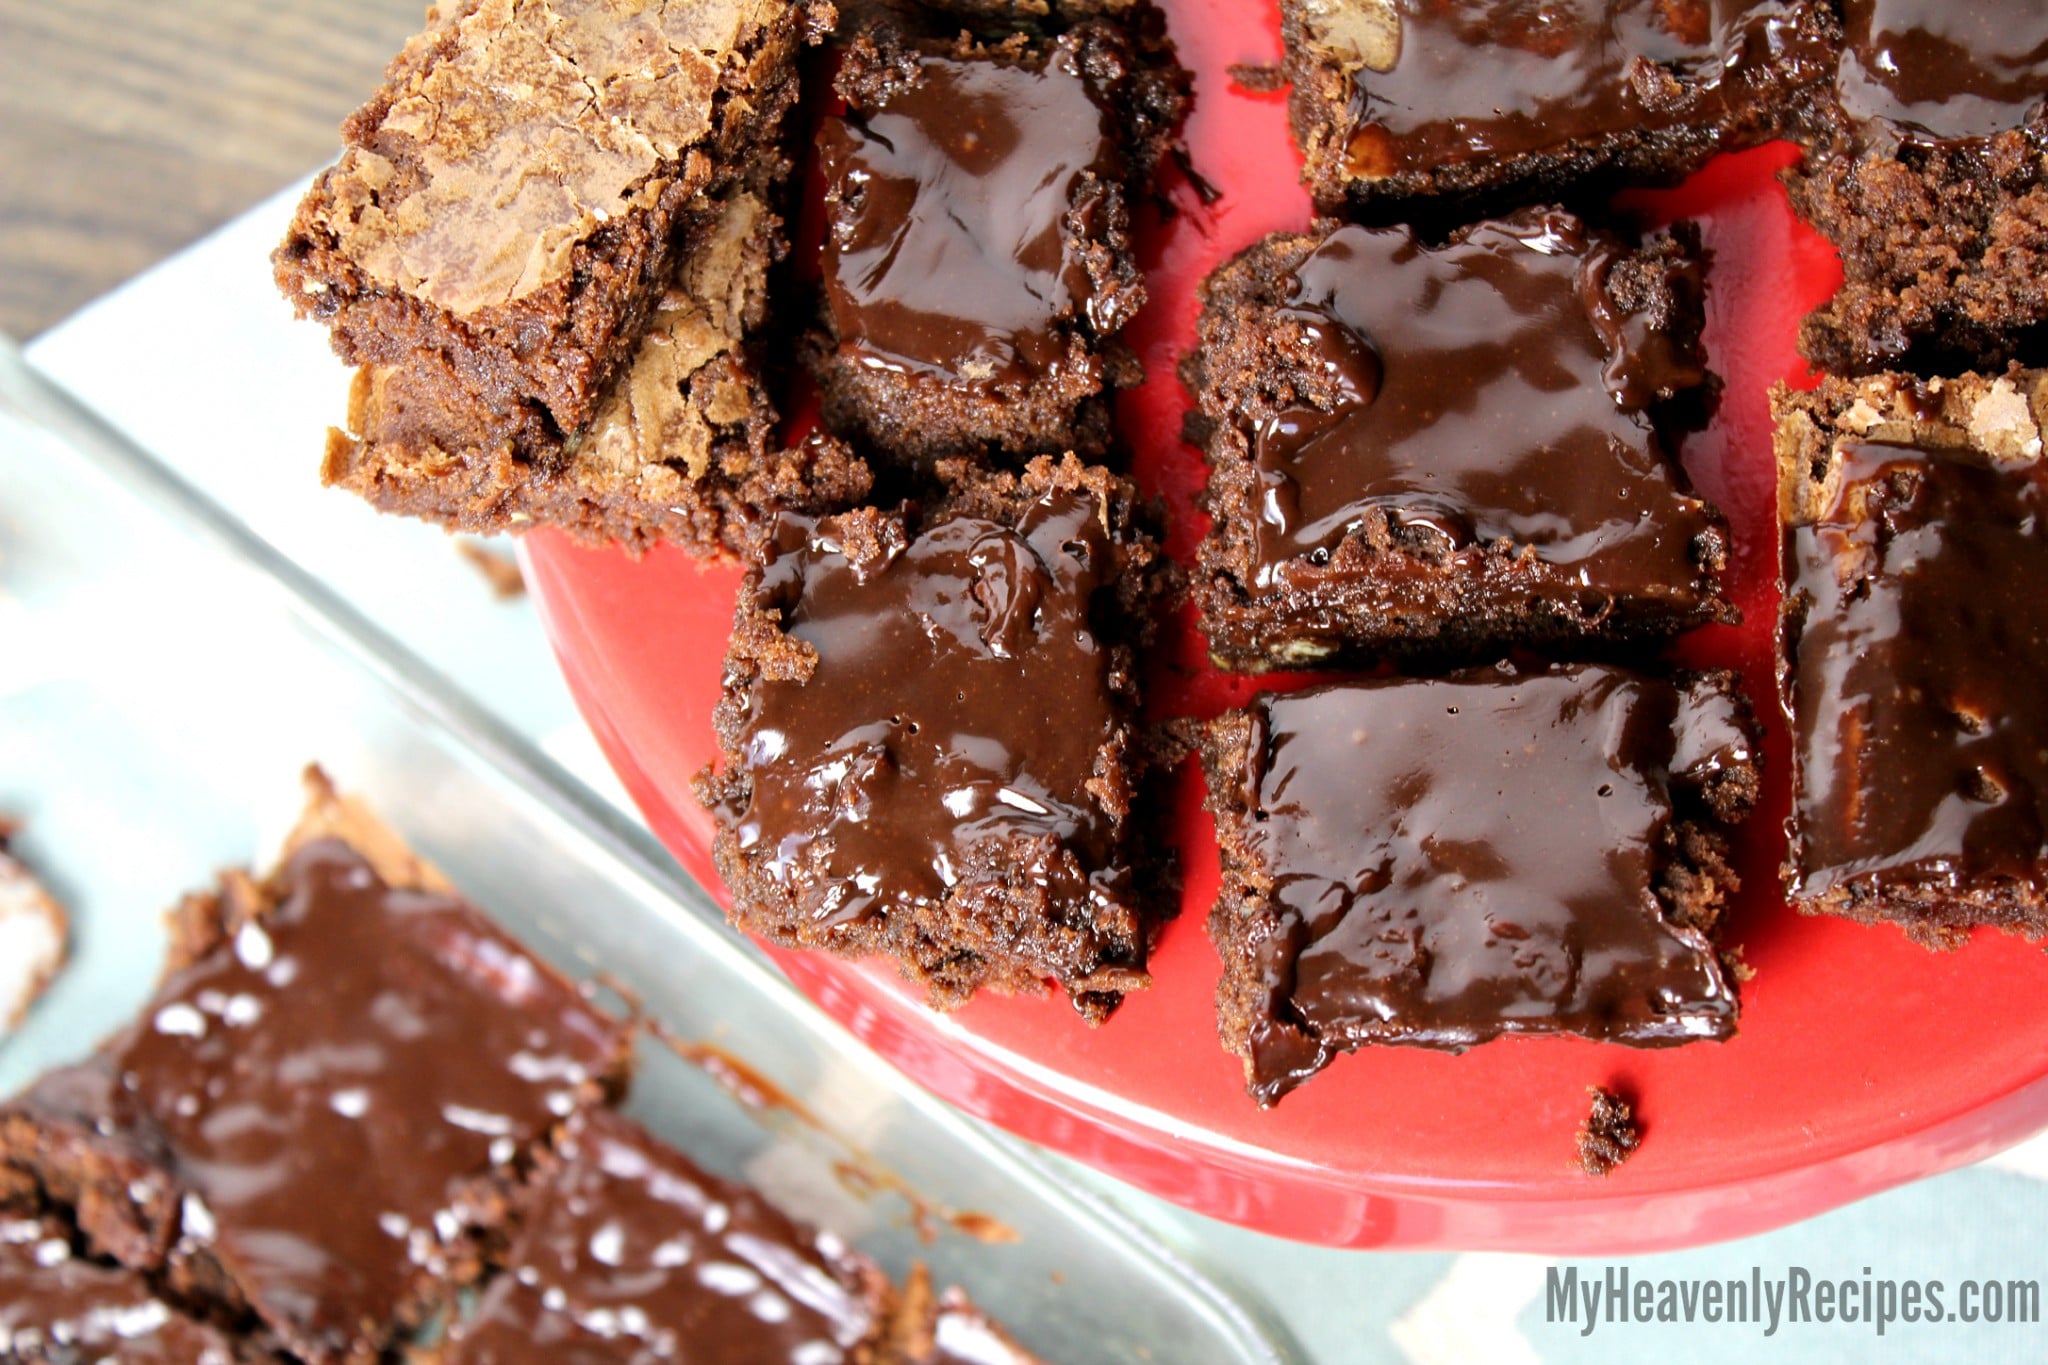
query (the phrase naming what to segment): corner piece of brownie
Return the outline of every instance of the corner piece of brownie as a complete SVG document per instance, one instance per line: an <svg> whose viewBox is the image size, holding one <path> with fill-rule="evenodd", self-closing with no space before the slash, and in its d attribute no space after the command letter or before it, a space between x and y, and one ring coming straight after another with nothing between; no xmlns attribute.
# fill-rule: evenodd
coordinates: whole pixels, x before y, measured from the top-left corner
<svg viewBox="0 0 2048 1365"><path fill-rule="evenodd" d="M716 719L722 766L700 778L700 795L717 819L714 855L739 926L785 946L893 956L939 1008L954 1008L982 988L1018 993L1055 981L1089 1020L1101 1019L1125 992L1145 986L1154 898L1132 866L1140 852L1133 801L1146 758L1137 725L1139 649L1166 569L1128 482L1073 458L1035 460L1021 475L944 462L942 495L922 507L864 508L826 519L785 514L744 581Z"/></svg>
<svg viewBox="0 0 2048 1365"><path fill-rule="evenodd" d="M536 412L514 406L510 423L491 405L468 401L425 356L362 369L352 391L347 430L331 433L322 477L386 511L428 519L453 530L483 534L550 524L589 544L617 543L637 552L667 541L708 559L736 556L779 509L820 512L846 507L866 496L872 483L867 465L842 447L813 443L782 450L775 445L777 416L760 374L754 335L767 314L768 270L781 251L779 222L757 193L738 189L722 199L702 199L684 232L676 269L627 368L608 386L587 429L568 434Z"/></svg>
<svg viewBox="0 0 2048 1365"><path fill-rule="evenodd" d="M1326 212L1433 201L1497 204L1556 197L1591 182L1672 180L1697 168L1713 153L1774 137L1812 89L1830 73L1837 28L1829 0L1557 0L1537 6L1504 0L1281 0L1286 73L1293 86L1289 112L1312 195Z"/></svg>
<svg viewBox="0 0 2048 1365"><path fill-rule="evenodd" d="M936 39L873 23L844 44L836 82L847 112L825 119L818 138L828 220L820 260L824 299L821 323L807 345L829 427L899 461L923 466L950 454L1103 454L1111 440L1109 393L1141 377L1136 359L1118 337L1146 297L1130 234L1130 209L1166 148L1185 102L1185 82L1158 25L1085 17L1050 38L1034 30L986 42L964 34Z"/></svg>
<svg viewBox="0 0 2048 1365"><path fill-rule="evenodd" d="M1307 235L1276 234L1238 254L1204 281L1198 348L1183 365L1211 468L1205 502L1214 523L1200 547L1196 595L1213 655L1225 667L1253 670L1374 657L1479 659L1517 645L1557 645L1667 635L1700 623L1734 619L1720 586L1728 536L1718 512L1691 492L1659 429L1669 401L1707 382L1699 347L1703 286L1694 236L1683 229L1634 247L1557 209L1532 209L1464 228L1436 247L1406 229L1320 223Z"/></svg>
<svg viewBox="0 0 2048 1365"><path fill-rule="evenodd" d="M2048 317L2048 13L2035 0L1844 0L1844 43L1835 82L1818 105L1808 161L1786 177L1795 207L1835 245L1843 262L1845 284L1801 329L1800 349L1817 367L1843 375L1902 367L1950 371L1968 365L1997 367L2040 347Z"/></svg>
<svg viewBox="0 0 2048 1365"><path fill-rule="evenodd" d="M676 230L697 194L763 155L777 156L781 117L797 94L796 50L826 12L786 0L457 0L429 13L428 27L395 58L378 93L346 123L344 155L310 188L274 261L279 284L301 313L328 323L341 357L358 366L424 365L452 403L461 392L508 415L519 408L567 433L587 426L614 374L626 363L668 279Z"/></svg>
<svg viewBox="0 0 2048 1365"><path fill-rule="evenodd" d="M1504 668L1467 671L1444 679L1343 682L1260 699L1207 725L1201 751L1222 851L1222 883L1208 926L1224 965L1218 992L1221 1039L1243 1062L1250 1095L1270 1106L1344 1052L1378 1043L1460 1051L1505 1034L1572 1034L1644 1047L1730 1037L1738 1011L1735 990L1712 939L1734 876L1727 864L1726 827L1746 816L1758 791L1756 726L1731 673L1699 673L1666 680L1595 664L1520 673Z"/></svg>
<svg viewBox="0 0 2048 1365"><path fill-rule="evenodd" d="M153 1278L181 1301L213 1304L225 1320L246 1322L308 1365L373 1362L478 1276L488 1239L501 1234L519 1182L560 1121L605 1098L623 1081L629 1033L452 891L361 806L341 798L315 772L307 810L277 867L261 880L230 873L215 895L191 897L177 912L172 968L137 1020L81 1064L52 1072L0 1109L0 1182L33 1189L40 1204L77 1225L90 1251Z"/></svg>
<svg viewBox="0 0 2048 1365"><path fill-rule="evenodd" d="M2048 671L2048 468L2043 465L2043 426L2048 423L2048 371L2014 369L2006 373L1924 381L1896 374L1824 382L1813 393L1775 392L1785 595L1780 631L1780 689L1791 724L1794 792L1785 882L1790 903L1801 910L1896 923L1929 947L1955 946L1972 926L1992 925L2038 938L2048 933L2048 710L2040 686Z"/></svg>

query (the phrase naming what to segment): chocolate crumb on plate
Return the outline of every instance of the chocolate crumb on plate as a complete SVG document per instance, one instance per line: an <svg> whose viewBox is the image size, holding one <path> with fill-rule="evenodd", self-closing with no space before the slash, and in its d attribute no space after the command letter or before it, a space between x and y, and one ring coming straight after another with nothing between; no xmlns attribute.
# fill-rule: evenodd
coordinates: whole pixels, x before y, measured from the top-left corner
<svg viewBox="0 0 2048 1365"><path fill-rule="evenodd" d="M1641 1141L1640 1126L1634 1117L1632 1105L1619 1094L1597 1087L1587 1087L1591 1100L1588 1114L1579 1127L1576 1136L1578 1165L1589 1176L1604 1177L1634 1154Z"/></svg>

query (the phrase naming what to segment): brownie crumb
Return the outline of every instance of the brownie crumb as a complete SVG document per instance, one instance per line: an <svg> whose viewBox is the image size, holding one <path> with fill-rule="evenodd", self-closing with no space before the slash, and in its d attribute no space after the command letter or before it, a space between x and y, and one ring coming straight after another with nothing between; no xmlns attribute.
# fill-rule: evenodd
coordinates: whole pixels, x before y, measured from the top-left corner
<svg viewBox="0 0 2048 1365"><path fill-rule="evenodd" d="M1274 64L1246 63L1233 63L1226 68L1227 74L1238 87L1251 93L1273 93L1287 88L1288 80L1283 68Z"/></svg>
<svg viewBox="0 0 2048 1365"><path fill-rule="evenodd" d="M1641 1141L1641 1131L1630 1102L1619 1094L1599 1087L1587 1087L1592 1101L1587 1116L1578 1129L1576 1136L1579 1167L1589 1176L1604 1177L1634 1154Z"/></svg>
<svg viewBox="0 0 2048 1365"><path fill-rule="evenodd" d="M508 601L522 597L525 592L525 584L515 559L494 549L481 540L458 539L455 544L458 555L482 576L497 600Z"/></svg>

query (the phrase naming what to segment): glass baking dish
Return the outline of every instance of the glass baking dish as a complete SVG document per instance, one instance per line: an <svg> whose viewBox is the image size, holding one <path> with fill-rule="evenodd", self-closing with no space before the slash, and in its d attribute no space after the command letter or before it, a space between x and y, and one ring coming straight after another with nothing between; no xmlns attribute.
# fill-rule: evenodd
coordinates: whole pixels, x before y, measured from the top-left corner
<svg viewBox="0 0 2048 1365"><path fill-rule="evenodd" d="M573 974L602 981L725 1067L693 1065L654 1041L646 1045L630 1110L712 1169L756 1182L792 1212L841 1232L899 1276L922 1258L942 1283L960 1283L1048 1361L1275 1362L1300 1358L1262 1308L1097 1199L1070 1192L1048 1162L953 1112L882 1063L775 974L647 835L474 705L333 594L38 375L0 340L0 810L24 819L19 847L73 911L73 962L18 1032L0 1040L0 1093L11 1093L48 1066L80 1057L138 1007L161 965L161 913L224 866L264 861L297 813L299 769L317 759L345 789L361 794L514 934Z"/></svg>

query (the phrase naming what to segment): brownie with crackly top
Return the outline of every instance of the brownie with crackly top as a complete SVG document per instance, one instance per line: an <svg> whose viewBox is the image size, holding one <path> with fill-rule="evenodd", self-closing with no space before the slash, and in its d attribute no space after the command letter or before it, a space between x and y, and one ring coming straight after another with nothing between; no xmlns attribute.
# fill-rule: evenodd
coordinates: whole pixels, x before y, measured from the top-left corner
<svg viewBox="0 0 2048 1365"><path fill-rule="evenodd" d="M1693 493L1669 446L1708 379L1701 350L1703 282L1695 236L1682 228L1636 246L1556 209L1531 209L1469 226L1433 246L1409 230L1322 222L1305 234L1275 234L1223 264L1204 283L1198 346L1182 367L1211 469L1204 499L1213 524L1200 546L1194 592L1213 656L1226 667L1253 670L1385 657L1453 661L1502 656L1512 646L1572 648L1624 639L1652 639L1735 615L1722 590L1728 535L1718 511Z"/></svg>

